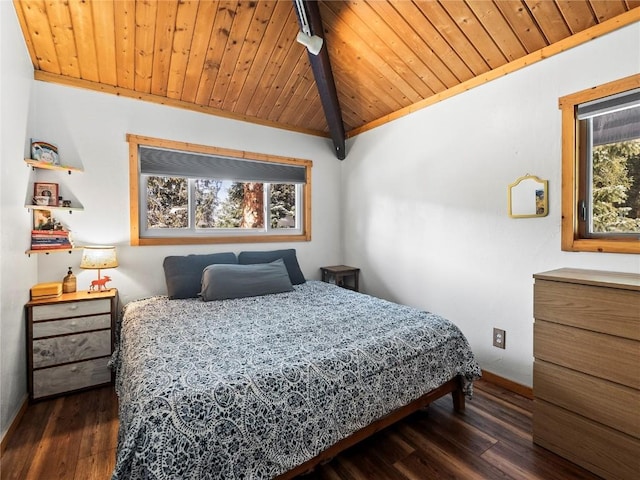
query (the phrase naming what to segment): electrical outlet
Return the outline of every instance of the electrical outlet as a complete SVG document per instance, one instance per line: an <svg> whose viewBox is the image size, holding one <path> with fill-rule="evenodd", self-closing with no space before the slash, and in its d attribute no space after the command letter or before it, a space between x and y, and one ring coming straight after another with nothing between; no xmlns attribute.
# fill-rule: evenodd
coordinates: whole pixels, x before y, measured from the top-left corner
<svg viewBox="0 0 640 480"><path fill-rule="evenodd" d="M506 331L501 329L495 328L493 330L493 346L503 349L505 349L506 339Z"/></svg>

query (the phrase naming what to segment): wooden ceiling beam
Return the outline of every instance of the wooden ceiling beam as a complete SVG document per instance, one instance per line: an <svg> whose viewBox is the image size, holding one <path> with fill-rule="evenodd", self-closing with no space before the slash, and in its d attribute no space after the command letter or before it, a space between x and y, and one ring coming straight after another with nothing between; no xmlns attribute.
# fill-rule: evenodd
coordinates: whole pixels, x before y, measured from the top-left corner
<svg viewBox="0 0 640 480"><path fill-rule="evenodd" d="M342 115L325 39L322 47L318 55L307 52L327 122L337 158L343 160L346 156L345 133ZM316 0L292 0L298 18L298 22L302 30L303 20L300 15L305 14L308 23L311 35L316 35L324 38L322 21L319 8ZM301 8L305 12L300 12Z"/></svg>

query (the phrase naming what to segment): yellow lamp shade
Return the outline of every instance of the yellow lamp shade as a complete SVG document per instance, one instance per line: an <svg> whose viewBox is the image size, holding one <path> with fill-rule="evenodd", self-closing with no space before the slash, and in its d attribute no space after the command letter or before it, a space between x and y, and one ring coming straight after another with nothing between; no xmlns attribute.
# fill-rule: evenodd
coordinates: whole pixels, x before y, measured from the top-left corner
<svg viewBox="0 0 640 480"><path fill-rule="evenodd" d="M89 269L95 269L114 268L118 266L115 247L113 246L85 246L83 249L83 253L80 265L80 268Z"/></svg>
<svg viewBox="0 0 640 480"><path fill-rule="evenodd" d="M112 280L108 275L101 279L100 270L106 268L114 268L118 266L115 248L114 246L85 246L83 249L83 253L80 265L81 268L86 269L98 269L98 279L91 282L89 291L96 290L106 290L106 283Z"/></svg>

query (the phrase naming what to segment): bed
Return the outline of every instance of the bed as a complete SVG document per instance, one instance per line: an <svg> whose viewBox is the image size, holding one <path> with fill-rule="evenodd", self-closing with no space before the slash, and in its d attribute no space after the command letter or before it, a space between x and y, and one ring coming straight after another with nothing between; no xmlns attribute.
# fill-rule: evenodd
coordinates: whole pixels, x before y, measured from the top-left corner
<svg viewBox="0 0 640 480"><path fill-rule="evenodd" d="M197 298L174 298L159 296L129 302L123 310L112 366L115 370L120 422L116 463L112 479L245 479L292 478L374 431L428 403L433 398L452 392L457 408L463 408L464 395L472 394L472 382L480 376L479 367L462 333L454 324L439 316L318 281L293 284L284 292L208 301Z"/></svg>

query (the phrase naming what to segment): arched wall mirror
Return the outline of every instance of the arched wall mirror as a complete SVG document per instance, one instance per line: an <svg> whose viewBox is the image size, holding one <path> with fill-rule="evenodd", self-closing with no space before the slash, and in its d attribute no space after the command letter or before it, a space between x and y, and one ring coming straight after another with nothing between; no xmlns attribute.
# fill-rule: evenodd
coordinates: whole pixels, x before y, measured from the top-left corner
<svg viewBox="0 0 640 480"><path fill-rule="evenodd" d="M508 212L510 217L515 218L545 217L548 213L548 180L543 180L536 176L528 174L519 178L508 187Z"/></svg>

